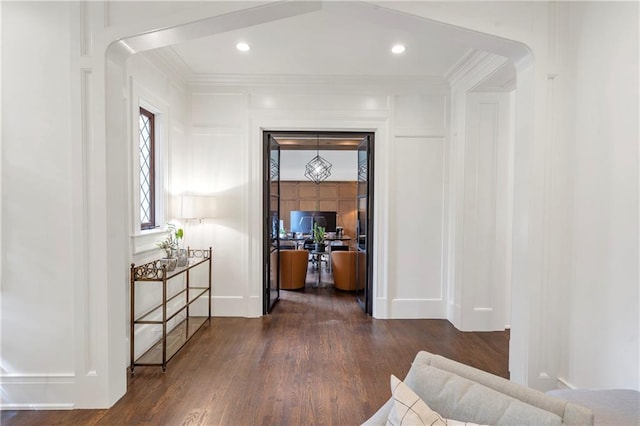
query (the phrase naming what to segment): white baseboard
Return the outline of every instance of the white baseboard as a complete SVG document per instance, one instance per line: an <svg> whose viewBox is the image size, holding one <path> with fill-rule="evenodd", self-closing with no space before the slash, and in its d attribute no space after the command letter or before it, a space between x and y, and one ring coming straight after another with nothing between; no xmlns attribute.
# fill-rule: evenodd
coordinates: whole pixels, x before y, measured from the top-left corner
<svg viewBox="0 0 640 426"><path fill-rule="evenodd" d="M212 317L246 317L245 313L247 309L246 300L241 296L215 296L210 299L212 304L211 308L211 313ZM190 316L207 316L208 310L207 301L209 300L206 295L194 301L190 308Z"/></svg>
<svg viewBox="0 0 640 426"><path fill-rule="evenodd" d="M246 317L253 318L257 318L262 316L263 311L262 296L249 296L249 310L246 315Z"/></svg>
<svg viewBox="0 0 640 426"><path fill-rule="evenodd" d="M72 410L75 408L74 404L54 403L26 403L24 404L0 403L0 410L26 410L30 411L37 410Z"/></svg>
<svg viewBox="0 0 640 426"><path fill-rule="evenodd" d="M36 375L18 375L4 376L0 378L0 387L2 390L2 399L0 403L0 410L70 410L75 408L74 398L76 390L76 380L74 375L51 375L40 374Z"/></svg>
<svg viewBox="0 0 640 426"><path fill-rule="evenodd" d="M373 309L373 317L377 319L388 319L388 299L385 297L380 297L375 299Z"/></svg>
<svg viewBox="0 0 640 426"><path fill-rule="evenodd" d="M245 313L247 309L247 301L241 296L214 296L212 299L212 316L231 317L245 317Z"/></svg>
<svg viewBox="0 0 640 426"><path fill-rule="evenodd" d="M393 299L391 303L389 318L396 319L446 319L446 304L444 300L440 299Z"/></svg>

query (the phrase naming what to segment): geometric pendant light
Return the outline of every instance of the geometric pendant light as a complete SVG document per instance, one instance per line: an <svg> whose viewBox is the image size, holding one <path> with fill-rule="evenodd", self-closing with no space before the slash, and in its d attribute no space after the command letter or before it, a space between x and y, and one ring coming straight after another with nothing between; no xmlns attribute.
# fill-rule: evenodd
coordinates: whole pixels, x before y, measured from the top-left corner
<svg viewBox="0 0 640 426"><path fill-rule="evenodd" d="M317 184L327 179L331 174L330 170L332 166L326 159L322 158L319 154L319 136L317 136L317 155L311 160L306 164L305 171L305 176L309 179Z"/></svg>

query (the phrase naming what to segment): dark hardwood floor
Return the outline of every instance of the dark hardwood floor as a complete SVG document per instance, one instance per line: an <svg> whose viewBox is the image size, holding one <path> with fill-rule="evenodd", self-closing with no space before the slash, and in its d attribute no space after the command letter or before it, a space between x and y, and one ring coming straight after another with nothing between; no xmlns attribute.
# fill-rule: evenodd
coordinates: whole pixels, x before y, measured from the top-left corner
<svg viewBox="0 0 640 426"><path fill-rule="evenodd" d="M304 291L284 291L273 314L260 318L213 318L168 365L166 374L157 367L136 367L134 376L129 378L127 393L109 410L35 411L2 411L2 425L318 425L358 425L368 418L390 397L389 376L393 374L401 378L405 376L416 353L424 349L508 378L508 332L478 333L460 333L446 320L377 320L364 315L355 301L353 294L337 291L332 286L317 289L309 287L316 278L310 273ZM323 271L323 281L331 275Z"/></svg>

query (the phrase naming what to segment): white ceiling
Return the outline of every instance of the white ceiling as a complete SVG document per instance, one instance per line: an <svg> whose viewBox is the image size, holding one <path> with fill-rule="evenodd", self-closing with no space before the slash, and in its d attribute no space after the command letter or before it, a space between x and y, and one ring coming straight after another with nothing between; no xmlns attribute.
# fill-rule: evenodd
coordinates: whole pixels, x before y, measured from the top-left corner
<svg viewBox="0 0 640 426"><path fill-rule="evenodd" d="M506 42L496 43L495 39L408 14L363 2L345 2L337 1L311 2L278 2L270 4L246 4L247 8L201 20L187 26L127 39L128 46L134 50L147 50L156 57L169 62L185 81L200 81L214 80L219 76L250 76L333 76L398 78L403 77L434 78L444 82L473 50L486 50L507 54L515 48ZM512 89L515 73L510 63L477 90L503 91ZM308 149L306 141L296 139L293 147L287 144L287 149ZM398 43L405 45L406 51L399 55L391 54L391 47ZM247 42L251 47L250 52L241 52L236 49L237 42ZM332 142L323 140L321 149L328 149ZM152 48L159 42L167 47Z"/></svg>
<svg viewBox="0 0 640 426"><path fill-rule="evenodd" d="M328 2L319 10L228 31L188 41L161 49L165 57L171 57L180 62L183 69L190 75L240 74L246 75L411 76L433 76L442 77L471 48L458 39L446 36L446 31L439 25L426 20L415 20L415 25L402 25L406 17L390 16L395 19L381 20L381 10L371 7L344 7L337 3ZM406 44L406 53L395 55L389 51L394 43ZM234 47L240 41L248 42L252 48L250 52L240 52Z"/></svg>

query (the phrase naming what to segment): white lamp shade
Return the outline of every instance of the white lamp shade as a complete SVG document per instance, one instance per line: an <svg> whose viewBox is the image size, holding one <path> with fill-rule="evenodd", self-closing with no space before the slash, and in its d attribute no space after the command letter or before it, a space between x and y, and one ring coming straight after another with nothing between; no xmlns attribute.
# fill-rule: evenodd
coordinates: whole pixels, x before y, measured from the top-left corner
<svg viewBox="0 0 640 426"><path fill-rule="evenodd" d="M196 219L211 218L216 216L216 200L214 196L184 194L179 197L177 209L178 217L184 219Z"/></svg>

